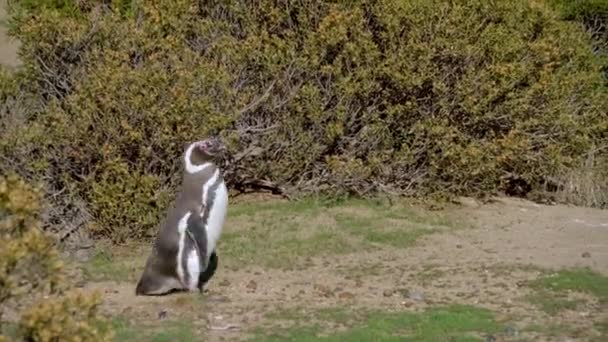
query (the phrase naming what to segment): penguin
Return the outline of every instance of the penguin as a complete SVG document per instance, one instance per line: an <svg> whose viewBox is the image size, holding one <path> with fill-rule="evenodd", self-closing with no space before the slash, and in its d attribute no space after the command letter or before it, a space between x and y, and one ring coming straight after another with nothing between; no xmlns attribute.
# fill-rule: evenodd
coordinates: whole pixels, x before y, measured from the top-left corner
<svg viewBox="0 0 608 342"><path fill-rule="evenodd" d="M221 235L228 207L228 191L223 178L222 171L215 162L226 148L218 138L210 139L194 142L187 147L183 155L183 164L184 168L181 189L162 226L153 245L152 251L146 262L143 272L136 286L136 295L162 295L177 291L198 291L202 293L204 285L213 277L218 265L218 257L216 251L216 245Z"/></svg>

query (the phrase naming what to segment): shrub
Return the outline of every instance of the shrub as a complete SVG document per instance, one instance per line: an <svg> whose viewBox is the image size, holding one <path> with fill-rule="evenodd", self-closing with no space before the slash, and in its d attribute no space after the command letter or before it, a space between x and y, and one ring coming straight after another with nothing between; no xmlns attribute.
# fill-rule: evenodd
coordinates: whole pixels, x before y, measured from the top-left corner
<svg viewBox="0 0 608 342"><path fill-rule="evenodd" d="M592 36L596 52L604 57L605 61L603 70L606 78L608 78L608 2L604 0L551 0L552 4L558 9L564 19L574 21L580 22L584 27Z"/></svg>
<svg viewBox="0 0 608 342"><path fill-rule="evenodd" d="M0 148L10 160L24 160L19 171L43 176L48 186L85 200L94 220L88 227L92 233L119 241L150 236L179 183L180 157L184 143L212 134L222 134L233 153L226 167L230 188L241 190L250 186L265 186L297 196L314 193L367 195L380 191L409 195L476 195L511 190L516 183L533 190L544 189L551 178L579 165L587 152L605 143L608 126L605 110L608 103L601 73L602 60L593 54L589 38L583 30L561 20L544 2L517 0L399 1L377 0L341 1L275 0L211 2L142 2L44 1L45 6L16 7L12 31L21 41L24 72L17 83L43 102L25 122L0 142ZM30 152L16 156L15 150Z"/></svg>
<svg viewBox="0 0 608 342"><path fill-rule="evenodd" d="M16 317L5 318L6 310L22 313L17 325L18 336L26 341L73 341L92 340L107 341L111 336L110 332L98 330L97 308L100 303L99 294L71 293L62 270L62 264L53 245L53 241L40 230L39 205L39 191L29 186L16 176L2 177L0 179L0 335L6 330L1 328L10 321L15 321Z"/></svg>

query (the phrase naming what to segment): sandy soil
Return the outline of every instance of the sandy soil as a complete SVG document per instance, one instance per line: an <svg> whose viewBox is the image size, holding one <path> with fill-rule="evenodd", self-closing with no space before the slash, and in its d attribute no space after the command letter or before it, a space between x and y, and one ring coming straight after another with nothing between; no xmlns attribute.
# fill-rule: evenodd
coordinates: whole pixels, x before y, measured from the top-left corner
<svg viewBox="0 0 608 342"><path fill-rule="evenodd" d="M5 25L6 15L6 10L7 0L0 0L0 65L14 67L19 65L19 61L17 51L19 46L18 42L7 36L7 29Z"/></svg>
<svg viewBox="0 0 608 342"><path fill-rule="evenodd" d="M134 284L109 282L89 283L85 287L98 289L105 293L105 311L112 314L123 313L140 322L158 321L159 312L166 311L168 317L192 320L209 341L230 340L247 337L246 330L266 324L265 316L269 313L296 307L319 308L341 306L354 311L373 308L389 311L419 311L431 305L457 303L475 305L493 310L501 322L512 322L515 333L496 340L534 340L573 341L588 338L594 321L608 319L608 308L593 298L584 296L585 303L576 310L562 312L555 317L550 317L524 299L532 290L524 284L540 276L540 270L576 267L588 267L603 274L608 274L608 211L564 206L546 206L516 199L498 199L492 203L480 205L468 199L463 206L446 210L449 216L470 221L470 229L453 230L425 237L414 247L406 249L385 248L375 252L349 254L331 259L309 258L295 271L272 270L260 268L220 268L204 296L183 293L162 297L134 297ZM570 327L570 331L561 337L549 338L539 332L525 329L531 324L545 326L560 322Z"/></svg>

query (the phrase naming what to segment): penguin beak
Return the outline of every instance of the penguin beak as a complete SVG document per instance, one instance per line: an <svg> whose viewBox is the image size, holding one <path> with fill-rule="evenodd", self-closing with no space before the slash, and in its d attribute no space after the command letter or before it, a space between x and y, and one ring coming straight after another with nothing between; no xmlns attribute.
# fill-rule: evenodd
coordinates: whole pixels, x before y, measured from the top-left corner
<svg viewBox="0 0 608 342"><path fill-rule="evenodd" d="M227 150L226 146L223 142L220 137L216 136L212 138L211 142L214 149L219 152L224 152Z"/></svg>

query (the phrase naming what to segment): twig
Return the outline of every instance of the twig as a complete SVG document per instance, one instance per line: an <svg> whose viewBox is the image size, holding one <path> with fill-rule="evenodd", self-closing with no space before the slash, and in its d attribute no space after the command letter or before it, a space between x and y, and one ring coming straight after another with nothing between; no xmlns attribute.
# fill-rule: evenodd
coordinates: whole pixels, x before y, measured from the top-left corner
<svg viewBox="0 0 608 342"><path fill-rule="evenodd" d="M255 108L260 104L267 99L270 94L270 93L274 87L276 80L274 80L266 90L264 94L262 96L251 103L244 108L238 111L238 115L241 115Z"/></svg>
<svg viewBox="0 0 608 342"><path fill-rule="evenodd" d="M213 330L224 331L234 329L239 329L240 327L239 325L233 324L226 324L228 325L220 326L210 326L210 329Z"/></svg>

